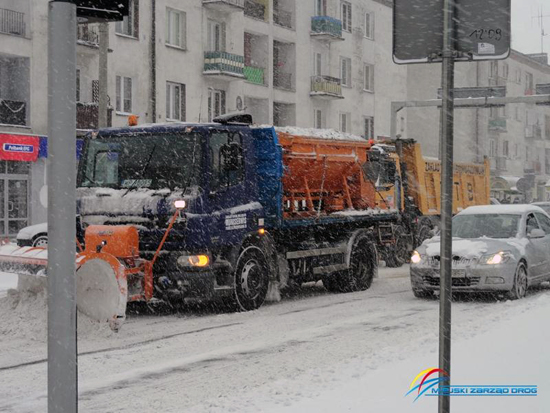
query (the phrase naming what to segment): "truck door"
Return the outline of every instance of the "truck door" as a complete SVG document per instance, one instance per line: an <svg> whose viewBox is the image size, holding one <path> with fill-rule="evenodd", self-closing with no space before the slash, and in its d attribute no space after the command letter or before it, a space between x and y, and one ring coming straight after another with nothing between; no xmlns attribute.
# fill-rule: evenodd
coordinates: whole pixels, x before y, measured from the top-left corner
<svg viewBox="0 0 550 413"><path fill-rule="evenodd" d="M250 197L247 188L245 176L245 159L242 135L238 132L226 131L213 131L209 138L208 148L209 154L209 208L212 218L212 243L230 244L239 242L251 224L250 212L245 208L235 208L249 203Z"/></svg>

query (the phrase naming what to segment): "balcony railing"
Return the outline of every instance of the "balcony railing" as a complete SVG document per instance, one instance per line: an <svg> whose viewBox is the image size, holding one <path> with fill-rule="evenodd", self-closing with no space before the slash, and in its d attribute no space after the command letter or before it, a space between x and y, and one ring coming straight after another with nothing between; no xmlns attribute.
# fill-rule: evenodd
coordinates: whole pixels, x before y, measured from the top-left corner
<svg viewBox="0 0 550 413"><path fill-rule="evenodd" d="M245 4L244 13L246 16L267 21L266 14L266 7L265 5L252 0L245 0Z"/></svg>
<svg viewBox="0 0 550 413"><path fill-rule="evenodd" d="M281 9L274 9L273 14L273 19L274 23L287 28L293 28L293 13L289 11Z"/></svg>
<svg viewBox="0 0 550 413"><path fill-rule="evenodd" d="M15 35L22 36L26 36L25 19L25 14L7 9L0 8L0 32Z"/></svg>
<svg viewBox="0 0 550 413"><path fill-rule="evenodd" d="M76 125L77 129L98 129L99 111L99 105L96 103L85 103L77 102L77 119ZM113 109L109 107L108 111L107 122L108 122L107 126L112 126L112 115Z"/></svg>
<svg viewBox="0 0 550 413"><path fill-rule="evenodd" d="M343 40L342 35L342 22L338 19L327 16L313 16L311 20L311 35L322 39L329 40Z"/></svg>
<svg viewBox="0 0 550 413"><path fill-rule="evenodd" d="M265 85L265 70L266 69L257 67L249 66L245 66L244 69L244 75L246 79L248 82L260 85Z"/></svg>
<svg viewBox="0 0 550 413"><path fill-rule="evenodd" d="M227 77L244 78L244 57L242 56L224 52L218 51L216 52L205 52L204 70L203 74L208 75L215 75Z"/></svg>
<svg viewBox="0 0 550 413"><path fill-rule="evenodd" d="M319 75L317 76L312 76L311 81L311 90L310 95L314 97L317 96L327 98L325 97L339 99L343 98L341 84L341 80L337 78L326 76Z"/></svg>
<svg viewBox="0 0 550 413"><path fill-rule="evenodd" d="M273 81L273 87L289 90L293 90L292 77L292 73L288 73L277 71L274 72Z"/></svg>
<svg viewBox="0 0 550 413"><path fill-rule="evenodd" d="M245 6L245 0L202 0L203 5L209 7L218 9L222 11L236 11L243 10Z"/></svg>
<svg viewBox="0 0 550 413"><path fill-rule="evenodd" d="M22 126L26 126L27 106L26 102L10 100L0 99L0 123L4 124Z"/></svg>
<svg viewBox="0 0 550 413"><path fill-rule="evenodd" d="M99 33L97 25L82 24L78 25L77 38L78 42L96 46L99 44Z"/></svg>
<svg viewBox="0 0 550 413"><path fill-rule="evenodd" d="M502 132L506 132L507 128L507 119L505 118L490 118L488 126L489 130L493 131Z"/></svg>

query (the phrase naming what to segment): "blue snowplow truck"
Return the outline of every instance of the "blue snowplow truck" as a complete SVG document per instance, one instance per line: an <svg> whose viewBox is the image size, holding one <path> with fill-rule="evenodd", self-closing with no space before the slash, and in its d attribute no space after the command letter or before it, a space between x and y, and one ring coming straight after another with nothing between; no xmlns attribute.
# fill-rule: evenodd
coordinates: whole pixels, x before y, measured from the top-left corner
<svg viewBox="0 0 550 413"><path fill-rule="evenodd" d="M288 171L283 163L283 151L275 128L251 128L251 117L241 115L219 118L209 124L180 123L103 129L89 133L85 139L78 169L77 193L80 233L89 225L131 225L138 228L140 255L150 260L167 230L169 220L174 214L176 201L184 200L186 205L169 234L154 268L154 296L177 305L185 302L218 300L229 301L244 311L258 309L267 300L280 300L280 288L321 280L328 290L338 292L360 291L369 288L378 270L378 250L391 247L391 234L400 219L399 210L349 210L344 202L342 211L333 213L322 199L323 189L306 202L298 193L286 194L282 183ZM342 192L346 191L348 178L344 177ZM307 178L308 170L302 172Z"/></svg>

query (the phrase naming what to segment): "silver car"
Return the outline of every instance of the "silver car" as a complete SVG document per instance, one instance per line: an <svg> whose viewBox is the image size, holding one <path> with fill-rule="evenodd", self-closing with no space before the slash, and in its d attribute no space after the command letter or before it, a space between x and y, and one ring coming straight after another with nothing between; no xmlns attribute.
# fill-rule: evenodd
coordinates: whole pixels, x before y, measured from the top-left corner
<svg viewBox="0 0 550 413"><path fill-rule="evenodd" d="M550 217L540 207L533 205L491 205L470 207L453 217L453 229L452 288L454 292L506 292L510 298L515 299L524 297L529 287L550 279ZM436 236L424 242L412 255L410 271L412 289L415 296L425 298L432 296L440 284L440 237Z"/></svg>

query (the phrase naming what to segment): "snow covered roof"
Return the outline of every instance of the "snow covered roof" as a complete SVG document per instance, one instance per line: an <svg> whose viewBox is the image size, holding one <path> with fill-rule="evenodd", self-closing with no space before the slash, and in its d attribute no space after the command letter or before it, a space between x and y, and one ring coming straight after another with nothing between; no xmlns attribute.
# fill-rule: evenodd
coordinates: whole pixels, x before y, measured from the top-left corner
<svg viewBox="0 0 550 413"><path fill-rule="evenodd" d="M514 204L510 205L503 204L499 205L494 205L472 206L467 208L457 215L480 214L523 214L529 212L544 212L541 208L535 205L529 204Z"/></svg>
<svg viewBox="0 0 550 413"><path fill-rule="evenodd" d="M290 127L275 127L276 132L285 133L292 135L309 137L321 139L335 140L339 140L356 141L367 142L364 138L360 136L334 130L335 129L320 129L312 128ZM272 127L267 125L259 125L256 127L263 128Z"/></svg>

